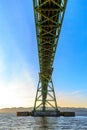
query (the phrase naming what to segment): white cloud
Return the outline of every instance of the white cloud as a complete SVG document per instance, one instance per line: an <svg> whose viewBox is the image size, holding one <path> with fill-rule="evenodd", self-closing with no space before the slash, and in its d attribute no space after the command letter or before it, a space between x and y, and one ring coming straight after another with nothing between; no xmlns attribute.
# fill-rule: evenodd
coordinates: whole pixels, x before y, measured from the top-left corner
<svg viewBox="0 0 87 130"><path fill-rule="evenodd" d="M21 72L13 77L13 79L9 80L9 83L7 80L7 82L3 79L4 80L0 81L0 107L8 107L23 106L25 107L30 106L32 105L33 107L35 97L36 87L34 83L34 81L31 76L29 72L28 73L26 68L25 70L21 70Z"/></svg>
<svg viewBox="0 0 87 130"><path fill-rule="evenodd" d="M80 90L76 90L72 92L71 91L71 95L77 95L82 93L82 91Z"/></svg>
<svg viewBox="0 0 87 130"><path fill-rule="evenodd" d="M30 71L29 65L26 63L21 54L19 50L18 52L18 48L16 52L18 56L19 57L15 57L18 58L12 63L11 64L11 68L8 67L5 60L5 50L1 49L0 53L3 52L0 56L1 56L0 61L0 106L1 108L6 107L10 107L25 106L23 107L33 106L34 104L35 95L36 91L36 85L34 79L32 78L34 71L33 73L31 69ZM11 71L11 73L8 78L8 75L9 71Z"/></svg>

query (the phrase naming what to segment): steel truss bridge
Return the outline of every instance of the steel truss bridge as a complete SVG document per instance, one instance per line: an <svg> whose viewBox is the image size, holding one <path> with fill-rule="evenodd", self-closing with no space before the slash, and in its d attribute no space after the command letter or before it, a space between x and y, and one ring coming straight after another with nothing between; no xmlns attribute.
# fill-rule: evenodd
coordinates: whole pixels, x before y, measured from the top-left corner
<svg viewBox="0 0 87 130"><path fill-rule="evenodd" d="M58 109L55 95L54 86L52 80L53 64L56 50L59 38L62 25L63 20L66 7L67 1L68 0L33 0L34 12L35 21L36 29L37 43L38 47L39 65L40 67L39 80L36 95L34 107L33 113L35 114L33 115L49 115L50 113L50 111L52 115L58 114Z"/></svg>

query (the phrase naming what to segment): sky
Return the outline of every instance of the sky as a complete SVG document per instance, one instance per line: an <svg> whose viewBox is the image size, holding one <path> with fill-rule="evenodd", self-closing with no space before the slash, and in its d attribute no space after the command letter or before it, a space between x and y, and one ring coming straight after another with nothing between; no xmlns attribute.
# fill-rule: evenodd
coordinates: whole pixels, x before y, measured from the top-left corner
<svg viewBox="0 0 87 130"><path fill-rule="evenodd" d="M39 65L37 45L35 25L34 17L33 4L32 0L0 0L0 108L11 107L30 107L34 105L35 96L39 77L38 75L39 71ZM53 67L54 69L52 77L53 77L53 81L55 88L55 90L57 101L58 106L67 107L86 107L87 109L87 101L86 103L87 95L87 0L68 0L67 6L62 27L60 36L54 61Z"/></svg>

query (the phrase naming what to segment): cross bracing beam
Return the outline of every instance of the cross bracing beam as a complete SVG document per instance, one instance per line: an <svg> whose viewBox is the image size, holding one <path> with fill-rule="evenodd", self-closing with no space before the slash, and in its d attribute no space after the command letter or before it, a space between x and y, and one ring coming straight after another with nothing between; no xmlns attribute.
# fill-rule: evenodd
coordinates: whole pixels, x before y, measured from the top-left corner
<svg viewBox="0 0 87 130"><path fill-rule="evenodd" d="M36 27L36 34L37 38L38 52L39 57L40 73L40 80L42 87L42 101L44 101L40 104L42 105L42 103L45 108L47 93L48 90L47 87L52 78L52 76L53 64L56 50L58 42L61 29L64 16L66 6L67 2L67 0L33 0L34 10L35 21ZM43 92L46 91L46 93Z"/></svg>

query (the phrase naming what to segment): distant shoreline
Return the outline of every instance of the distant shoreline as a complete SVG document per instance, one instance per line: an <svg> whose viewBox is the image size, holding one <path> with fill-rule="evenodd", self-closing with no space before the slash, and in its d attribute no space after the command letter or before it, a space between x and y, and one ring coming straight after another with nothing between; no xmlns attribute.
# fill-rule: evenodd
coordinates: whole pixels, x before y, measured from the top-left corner
<svg viewBox="0 0 87 130"><path fill-rule="evenodd" d="M64 107L59 107L59 109L61 112L64 111L70 112L71 111L75 112L76 116L87 116L87 108L76 108L72 107L74 108ZM21 107L15 108L17 107L14 107L10 108L4 108L0 109L0 113L16 113L18 111L32 111L33 109L33 107L23 108L25 107Z"/></svg>

